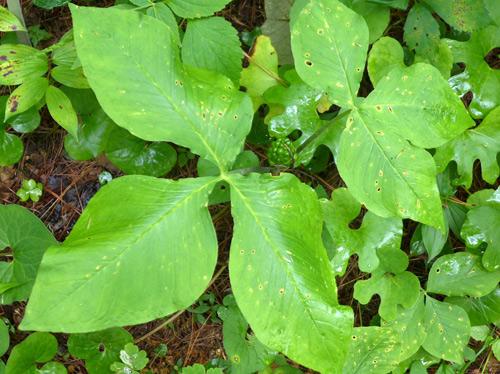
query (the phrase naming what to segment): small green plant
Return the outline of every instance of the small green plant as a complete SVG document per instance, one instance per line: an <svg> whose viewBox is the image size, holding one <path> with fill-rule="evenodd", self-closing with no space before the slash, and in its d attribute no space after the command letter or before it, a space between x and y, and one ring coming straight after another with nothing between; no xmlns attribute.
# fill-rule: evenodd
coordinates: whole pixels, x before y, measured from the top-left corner
<svg viewBox="0 0 500 374"><path fill-rule="evenodd" d="M21 202L26 202L30 200L37 203L43 194L43 186L40 182L36 182L33 178L28 180L23 180L21 186L16 193L19 198Z"/></svg>
<svg viewBox="0 0 500 374"><path fill-rule="evenodd" d="M135 345L132 343L128 343L120 352L120 358L121 362L116 362L112 364L110 368L114 373L119 374L139 374L140 370L146 367L148 360L146 352L141 350Z"/></svg>

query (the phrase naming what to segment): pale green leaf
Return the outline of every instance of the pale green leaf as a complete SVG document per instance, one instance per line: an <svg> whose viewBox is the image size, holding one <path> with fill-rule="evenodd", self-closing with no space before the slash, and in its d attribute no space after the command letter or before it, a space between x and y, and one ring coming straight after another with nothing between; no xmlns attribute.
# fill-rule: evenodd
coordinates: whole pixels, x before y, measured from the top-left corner
<svg viewBox="0 0 500 374"><path fill-rule="evenodd" d="M365 19L369 30L369 43L371 44L378 40L383 35L386 28L388 27L390 19L390 7L381 4L377 4L370 0L340 0L345 4L351 8Z"/></svg>
<svg viewBox="0 0 500 374"><path fill-rule="evenodd" d="M11 288L0 295L0 304L9 304L15 301L26 300L30 294L42 256L47 248L56 244L57 242L49 231L41 221L32 213L28 210L18 205L0 205L0 251L9 246L13 253L13 261L9 262L1 262L0 280L0 284L12 284Z"/></svg>
<svg viewBox="0 0 500 374"><path fill-rule="evenodd" d="M444 221L438 189L436 183L436 168L431 155L423 149L440 146L461 133L473 124L462 103L436 69L426 64L417 64L405 69L395 68L379 83L376 88L347 119L347 125L341 137L337 164L340 174L354 197L374 213L383 217L394 216L409 218L444 230Z"/></svg>
<svg viewBox="0 0 500 374"><path fill-rule="evenodd" d="M444 302L439 301L427 296L425 310L425 324L427 332L427 336L423 344L425 350L433 355L442 359L459 363L463 362L463 351L469 340L470 334L470 322L466 312L461 307Z"/></svg>
<svg viewBox="0 0 500 374"><path fill-rule="evenodd" d="M184 36L182 44L182 59L185 64L217 72L226 76L234 82L239 82L242 69L242 65L243 53L237 31L230 23L221 17L212 17L202 19L189 21Z"/></svg>
<svg viewBox="0 0 500 374"><path fill-rule="evenodd" d="M418 63L421 62L430 64L436 67L440 72L444 79L448 79L450 76L451 70L453 66L453 55L445 40L441 39L435 46L433 53L426 56L416 54L414 59L414 63Z"/></svg>
<svg viewBox="0 0 500 374"><path fill-rule="evenodd" d="M330 201L326 200L321 200L325 223L325 227L332 239L334 252L332 263L333 271L338 275L342 275L345 271L348 260L352 254L358 254L358 266L362 272L371 272L379 266L378 249L383 248L399 249L402 235L402 220L397 218L381 218L370 212L365 213L360 229L351 229L349 225L360 214L361 204L354 199L347 189L339 188L334 190Z"/></svg>
<svg viewBox="0 0 500 374"><path fill-rule="evenodd" d="M489 113L479 126L468 130L449 142L438 148L434 156L439 172L443 172L450 162L454 161L457 166L457 172L459 176L456 182L470 188L473 178L473 168L475 160L480 160L481 164L481 170L483 179L490 184L494 184L500 174L500 170L497 158L498 153L500 153L500 107L497 107Z"/></svg>
<svg viewBox="0 0 500 374"><path fill-rule="evenodd" d="M47 89L45 96L48 110L53 119L62 127L76 139L78 136L78 118L70 100L63 91L56 87L51 85Z"/></svg>
<svg viewBox="0 0 500 374"><path fill-rule="evenodd" d="M467 213L466 220L462 228L461 235L465 241L467 246L471 248L476 248L486 242L487 247L483 255L482 263L485 268L490 271L497 271L500 267L500 232L498 229L498 222L500 222L500 188L496 190L484 190L477 192L469 197L468 202L475 206Z"/></svg>
<svg viewBox="0 0 500 374"><path fill-rule="evenodd" d="M300 12L292 27L291 41L296 70L303 80L313 87L327 92L331 102L340 106L353 107L364 69L364 64L368 47L368 28L363 17L353 11L337 0L311 0Z"/></svg>
<svg viewBox="0 0 500 374"><path fill-rule="evenodd" d="M51 334L44 332L35 332L22 341L22 342L15 346L9 356L6 367L6 374L37 374L37 363L44 363L50 361L55 355L57 353L58 345L56 338Z"/></svg>
<svg viewBox="0 0 500 374"><path fill-rule="evenodd" d="M421 229L422 239L423 244L428 255L427 261L429 262L439 255L443 249L448 240L449 230L447 219L446 214L444 222L445 224L444 232L435 228L431 226L426 225L422 225Z"/></svg>
<svg viewBox="0 0 500 374"><path fill-rule="evenodd" d="M167 0L167 5L179 16L185 18L198 18L202 17L209 16L218 11L223 9L231 0Z"/></svg>
<svg viewBox="0 0 500 374"><path fill-rule="evenodd" d="M493 344L492 346L492 350L494 355L497 360L500 360L500 339L496 339Z"/></svg>
<svg viewBox="0 0 500 374"><path fill-rule="evenodd" d="M0 85L17 85L22 83L31 81L33 79L40 77L46 73L48 68L48 60L46 55L42 52L32 47L20 44L2 44L0 47Z"/></svg>
<svg viewBox="0 0 500 374"><path fill-rule="evenodd" d="M314 191L289 173L276 176L252 174L245 177L235 175L230 177L232 213L235 223L229 266L232 288L240 309L260 341L268 347L282 352L295 361L321 372L339 372L347 354L353 323L353 315L350 308L338 305L335 282L321 238L322 218L321 209Z"/></svg>
<svg viewBox="0 0 500 374"><path fill-rule="evenodd" d="M45 78L35 78L29 80L22 84L13 91L12 92L9 97L5 109L5 120L7 120L15 115L26 111L38 103L43 98L48 87L49 81Z"/></svg>
<svg viewBox="0 0 500 374"><path fill-rule="evenodd" d="M49 362L42 367L36 371L36 374L65 374L68 372L67 371L63 364L62 364L58 362Z"/></svg>
<svg viewBox="0 0 500 374"><path fill-rule="evenodd" d="M120 126L124 127L137 137L152 141L170 141L189 148L195 153L214 162L222 169L227 169L242 148L244 139L250 128L253 113L249 98L235 87L229 79L215 73L186 69L180 62L178 46L173 39L173 33L165 23L139 13L116 9L80 8L73 6L72 11L77 49L87 78L105 112ZM130 34L129 30L139 30L140 32Z"/></svg>
<svg viewBox="0 0 500 374"><path fill-rule="evenodd" d="M200 296L209 282L216 263L217 251L217 241L207 206L208 194L217 180L213 178L185 179L174 181L142 176L129 176L115 179L99 190L87 207L64 243L61 247L51 247L44 256L22 325L22 329L73 332L90 332L110 327L142 323L171 313L187 307Z"/></svg>
<svg viewBox="0 0 500 374"><path fill-rule="evenodd" d="M106 330L93 333L81 334L71 334L68 340L68 349L70 354L79 359L85 360L85 367L89 374L102 374L111 373L109 368L112 363L119 360L119 354L121 349L128 343L132 343L133 339L132 335L122 328L112 328Z"/></svg>
<svg viewBox="0 0 500 374"><path fill-rule="evenodd" d="M427 288L428 292L443 294L449 296L469 296L480 297L486 295L495 289L500 279L500 269L495 271L489 272L482 266L480 257L466 252L461 252L442 256L434 263L429 273Z"/></svg>
<svg viewBox="0 0 500 374"><path fill-rule="evenodd" d="M178 27L177 21L175 16L170 9L165 3L158 2L154 3L150 3L150 7L148 7L146 13L150 16L155 18L165 23L170 29L172 33L172 36L175 42L179 45L181 45L180 37Z"/></svg>
<svg viewBox="0 0 500 374"><path fill-rule="evenodd" d="M56 81L66 86L79 89L85 89L90 87L81 67L76 68L72 68L67 66L62 65L54 67L51 71L51 77Z"/></svg>
<svg viewBox="0 0 500 374"><path fill-rule="evenodd" d="M485 7L482 0L424 0L435 12L449 24L460 31L472 31L490 24L491 20Z"/></svg>
<svg viewBox="0 0 500 374"><path fill-rule="evenodd" d="M445 301L459 306L465 310L469 316L470 320L472 326L482 325L491 323L498 324L500 323L500 288L497 287L494 291L487 295L479 298L469 297L449 297L445 299Z"/></svg>
<svg viewBox="0 0 500 374"><path fill-rule="evenodd" d="M9 10L2 6L0 6L0 31L4 32L19 31L25 31L25 28L21 21L13 14Z"/></svg>
<svg viewBox="0 0 500 374"><path fill-rule="evenodd" d="M389 37L383 37L374 43L370 51L368 59L368 64L367 66L370 79L375 87L381 79L387 75L393 68L398 67L402 68L405 67L404 60L404 50L396 39Z"/></svg>
<svg viewBox="0 0 500 374"><path fill-rule="evenodd" d="M454 62L460 62L465 63L466 67L463 72L450 78L449 83L458 94L463 95L470 91L474 94L469 107L470 112L474 118L484 118L491 110L500 105L500 70L496 69L492 69L484 59L490 50L500 45L500 27L495 27L491 26L473 33L468 41L462 42L454 40L445 40L451 49L454 58Z"/></svg>

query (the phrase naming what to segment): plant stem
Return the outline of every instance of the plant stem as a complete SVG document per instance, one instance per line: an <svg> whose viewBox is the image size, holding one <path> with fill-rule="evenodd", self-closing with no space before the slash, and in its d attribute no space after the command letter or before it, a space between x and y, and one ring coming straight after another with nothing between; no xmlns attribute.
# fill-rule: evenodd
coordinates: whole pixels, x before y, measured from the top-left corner
<svg viewBox="0 0 500 374"><path fill-rule="evenodd" d="M21 0L7 0L7 4L9 11L15 15L21 22L22 24L25 28L27 30L25 21L23 16L22 7L20 1ZM16 34L20 43L25 44L31 46L31 42L28 34L27 31L17 31Z"/></svg>

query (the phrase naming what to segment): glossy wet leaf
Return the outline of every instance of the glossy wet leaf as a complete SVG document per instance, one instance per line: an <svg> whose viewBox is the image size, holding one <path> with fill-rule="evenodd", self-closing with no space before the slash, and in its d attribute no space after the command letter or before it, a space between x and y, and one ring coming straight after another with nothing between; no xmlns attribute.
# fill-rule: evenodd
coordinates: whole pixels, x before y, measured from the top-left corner
<svg viewBox="0 0 500 374"><path fill-rule="evenodd" d="M170 141L189 148L195 153L214 162L222 169L227 169L241 149L246 135L250 129L252 114L251 102L246 95L238 91L229 79L212 72L187 69L181 64L178 47L174 40L172 31L166 24L151 17L124 10L109 8L105 9L72 7L76 46L87 78L105 112L118 124L137 136L150 141ZM129 34L129 30L141 29L138 33ZM179 0L174 4L189 4ZM168 4L173 7L174 1Z"/></svg>
<svg viewBox="0 0 500 374"><path fill-rule="evenodd" d="M0 320L0 356L3 356L7 351L9 347L10 340L9 329L8 327L3 320Z"/></svg>
<svg viewBox="0 0 500 374"><path fill-rule="evenodd" d="M145 351L141 350L135 345L132 343L128 343L120 352L120 358L123 363L128 367L135 370L140 370L144 368L147 364L149 360L148 361L147 355Z"/></svg>
<svg viewBox="0 0 500 374"><path fill-rule="evenodd" d="M48 60L46 55L42 52L32 47L21 44L2 44L0 47L0 85L17 85L40 77L47 72L48 66Z"/></svg>
<svg viewBox="0 0 500 374"><path fill-rule="evenodd" d="M169 0L167 3L170 8L174 11L174 13L183 18L198 18L202 17L209 16L218 11L223 9L231 0Z"/></svg>
<svg viewBox="0 0 500 374"><path fill-rule="evenodd" d="M64 66L55 66L51 71L51 77L56 81L66 86L79 89L85 89L90 87L81 67L75 68Z"/></svg>
<svg viewBox="0 0 500 374"><path fill-rule="evenodd" d="M386 28L388 27L390 19L390 8L382 4L377 4L369 0L342 0L343 3L351 8L365 19L369 30L369 43L372 44L382 36Z"/></svg>
<svg viewBox="0 0 500 374"><path fill-rule="evenodd" d="M231 373L240 374L245 374L249 372L257 372L265 368L267 364L273 361L276 353L270 350L257 340L255 336L248 333L248 324L238 308L233 296L228 296L223 299L225 307L218 310L218 314L223 321L223 335L224 349L231 363Z"/></svg>
<svg viewBox="0 0 500 374"><path fill-rule="evenodd" d="M442 302L427 296L425 308L425 324L427 332L427 336L423 344L425 350L433 355L442 359L459 363L463 362L463 351L469 340L470 332L470 322L466 312L460 307L446 302Z"/></svg>
<svg viewBox="0 0 500 374"><path fill-rule="evenodd" d="M293 63L293 59L290 42L290 12L293 4L300 1L288 0L268 0L264 2L266 19L262 26L262 31L266 38L269 38L277 52L277 59L279 55L280 64L284 65Z"/></svg>
<svg viewBox="0 0 500 374"><path fill-rule="evenodd" d="M401 243L402 231L402 220L397 218L381 218L370 212L365 213L361 226L357 229L350 228L350 223L358 217L362 205L354 199L346 188L338 188L333 191L331 200L321 200L326 230L328 231L332 239L334 256L331 261L334 272L338 275L344 274L350 255L358 254L358 266L362 272L373 272L380 264L377 253L380 248L389 248L398 250Z"/></svg>
<svg viewBox="0 0 500 374"><path fill-rule="evenodd" d="M21 158L24 152L24 148L22 140L14 134L10 134L6 132L0 127L0 166L9 166L14 164L18 162Z"/></svg>
<svg viewBox="0 0 500 374"><path fill-rule="evenodd" d="M459 95L463 95L470 91L474 94L469 107L470 112L474 118L483 118L494 108L500 104L500 70L496 69L492 69L484 59L490 50L500 45L500 28L491 26L473 33L468 41L463 42L452 40L445 40L451 50L456 63L460 62L465 63L466 66L463 72L450 78L450 84Z"/></svg>
<svg viewBox="0 0 500 374"><path fill-rule="evenodd" d="M488 295L479 298L469 297L449 297L444 300L447 302L460 306L466 311L469 316L470 320L472 326L482 325L492 323L496 324L500 323L500 288L497 288Z"/></svg>
<svg viewBox="0 0 500 374"><path fill-rule="evenodd" d="M21 22L16 16L3 6L0 6L0 31L5 32L19 31L23 31L26 29Z"/></svg>
<svg viewBox="0 0 500 374"><path fill-rule="evenodd" d="M498 222L500 222L500 188L496 190L482 190L470 196L468 202L474 205L472 209L467 213L467 217L461 231L461 235L468 247L472 248L476 248L485 243L487 246L483 255L482 263L485 268L490 271L497 271L500 267L500 233L498 229Z"/></svg>
<svg viewBox="0 0 500 374"><path fill-rule="evenodd" d="M82 123L79 127L78 138L73 137L71 134L66 135L64 142L65 150L72 159L83 161L85 160L89 160L96 157L105 151L111 134L117 127L111 119L106 115L102 109L98 109L92 113L82 116ZM121 140L123 139L117 139L118 143ZM127 136L132 136L127 132Z"/></svg>
<svg viewBox="0 0 500 374"><path fill-rule="evenodd" d="M217 255L217 241L207 206L208 195L216 180L212 178L185 179L174 181L142 176L129 176L116 179L100 189L91 201L61 247L51 247L44 256L22 325L22 329L74 332L90 332L110 327L142 323L167 315L190 305L200 296L209 282L214 269Z"/></svg>
<svg viewBox="0 0 500 374"><path fill-rule="evenodd" d="M237 31L228 21L221 17L212 17L196 20L190 20L187 25L182 44L182 59L185 64L217 72L226 76L234 82L239 82L242 69L242 65L243 53Z"/></svg>
<svg viewBox="0 0 500 374"><path fill-rule="evenodd" d="M89 374L100 374L111 373L110 366L113 362L118 361L120 351L126 344L134 342L132 335L122 328L113 328L92 333L80 334L71 334L68 340L68 349L70 354L75 357L80 359L85 360L85 367Z"/></svg>
<svg viewBox="0 0 500 374"><path fill-rule="evenodd" d="M473 178L473 167L476 160L481 161L481 166L482 178L490 184L494 184L497 179L500 175L500 170L497 159L497 156L500 151L500 107L497 107L489 113L479 126L468 130L449 142L438 148L434 157L439 172L444 170L450 162L454 161L457 166L457 172L459 176L456 182L468 188L471 186Z"/></svg>
<svg viewBox="0 0 500 374"><path fill-rule="evenodd" d="M296 70L302 79L313 87L327 92L331 101L340 106L353 106L362 76L368 45L368 28L364 19L339 1L335 0L311 0L303 7L294 23L293 22L291 41Z"/></svg>
<svg viewBox="0 0 500 374"><path fill-rule="evenodd" d="M0 226L2 229L0 232L0 251L9 246L12 250L13 256L13 261L9 262L0 262L0 286L4 291L0 296L0 304L9 304L15 301L26 300L30 294L37 272L39 264L47 247L55 245L57 242L42 222L32 213L28 210L18 205L0 205Z"/></svg>
<svg viewBox="0 0 500 374"><path fill-rule="evenodd" d="M455 28L462 31L472 31L485 26L492 22L483 4L483 0L424 0L434 11L450 25Z"/></svg>
<svg viewBox="0 0 500 374"><path fill-rule="evenodd" d="M347 119L347 125L341 137L337 160L337 165L340 173L354 197L374 213L383 217L392 216L406 217L444 230L444 223L438 189L436 183L435 165L431 155L424 149L439 146L461 133L473 123L462 104L436 69L426 64L417 64L405 69L395 68L378 84L376 88Z"/></svg>
<svg viewBox="0 0 500 374"><path fill-rule="evenodd" d="M370 51L368 59L368 64L367 66L370 79L374 86L394 68L398 67L402 68L405 67L404 60L404 50L396 39L389 37L383 37L374 43Z"/></svg>
<svg viewBox="0 0 500 374"><path fill-rule="evenodd" d="M451 296L469 296L480 297L488 294L495 289L500 279L500 269L492 272L488 271L482 266L480 257L466 252L452 254L441 256L433 265L429 273L427 285L427 291Z"/></svg>
<svg viewBox="0 0 500 374"><path fill-rule="evenodd" d="M39 182L34 181L36 180L30 179L24 179L22 182L21 187L17 190L16 194L19 198L21 202L25 202L30 200L34 202L38 202L43 194L43 185Z"/></svg>
<svg viewBox="0 0 500 374"><path fill-rule="evenodd" d="M319 371L330 372L339 371L346 356L353 322L353 314L349 307L339 305L336 296L336 285L321 238L322 213L314 191L289 173L275 177L267 175L251 174L245 177L235 175L230 178L232 213L235 222L229 266L232 288L239 307L259 340L268 347L282 352L295 361Z"/></svg>
<svg viewBox="0 0 500 374"><path fill-rule="evenodd" d="M35 332L14 347L7 362L5 374L33 374L37 373L37 364L50 361L55 355L58 349L58 344L56 338L51 334L44 332Z"/></svg>
<svg viewBox="0 0 500 374"><path fill-rule="evenodd" d="M35 78L27 81L16 88L10 95L7 101L5 112L5 121L17 114L23 113L34 106L43 98L48 87L49 81L45 78Z"/></svg>
<svg viewBox="0 0 500 374"><path fill-rule="evenodd" d="M29 133L37 129L41 122L41 117L39 113L38 108L34 107L26 111L9 119L9 124L16 132L23 133Z"/></svg>
<svg viewBox="0 0 500 374"><path fill-rule="evenodd" d="M242 70L240 84L246 88L248 94L251 96L254 103L254 108L256 111L263 101L261 97L268 88L279 85L276 77L279 77L278 70L278 56L273 46L269 37L260 34L257 38L250 54L251 58L247 67Z"/></svg>
<svg viewBox="0 0 500 374"><path fill-rule="evenodd" d="M132 135L124 129L115 126L111 131L106 146L106 155L111 162L120 169L127 174L138 174L154 176L158 177L166 174L175 166L177 158L177 154L174 148L170 144L163 142L156 142L150 143Z"/></svg>
<svg viewBox="0 0 500 374"><path fill-rule="evenodd" d="M49 112L53 119L71 135L76 138L78 137L78 118L70 100L62 90L54 86L48 86L46 93L46 101Z"/></svg>

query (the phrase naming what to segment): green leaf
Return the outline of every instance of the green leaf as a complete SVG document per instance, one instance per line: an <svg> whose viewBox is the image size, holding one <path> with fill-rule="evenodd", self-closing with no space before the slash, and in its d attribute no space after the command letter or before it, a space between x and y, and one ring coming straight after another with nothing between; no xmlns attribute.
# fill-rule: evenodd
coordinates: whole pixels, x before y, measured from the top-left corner
<svg viewBox="0 0 500 374"><path fill-rule="evenodd" d="M370 51L368 59L368 66L367 66L370 79L375 87L394 67L405 68L404 59L404 50L396 39L389 37L383 37L374 43Z"/></svg>
<svg viewBox="0 0 500 374"><path fill-rule="evenodd" d="M177 21L175 16L172 12L168 6L163 3L150 3L150 7L146 11L147 15L155 18L163 22L170 28L174 42L180 46L181 44L180 38Z"/></svg>
<svg viewBox="0 0 500 374"><path fill-rule="evenodd" d="M424 0L435 12L449 24L456 29L463 31L472 31L485 26L492 22L483 4L483 0Z"/></svg>
<svg viewBox="0 0 500 374"><path fill-rule="evenodd" d="M337 165L340 173L354 197L374 213L382 217L395 216L412 219L444 230L444 223L439 194L436 183L435 165L431 155L423 149L440 146L470 127L473 123L462 104L436 69L426 64L417 64L405 69L395 68L379 83L376 88L347 119L347 125L341 137Z"/></svg>
<svg viewBox="0 0 500 374"><path fill-rule="evenodd" d="M181 372L183 374L223 374L223 373L222 369L218 368L213 368L206 370L204 366L200 364L194 364L194 365L187 367L183 368Z"/></svg>
<svg viewBox="0 0 500 374"><path fill-rule="evenodd" d="M291 64L293 63L293 59L290 42L290 20L289 16L293 3L304 3L308 0L300 0L296 1L292 0L266 0L264 3L266 19L262 26L262 32L266 35L265 37L277 50L276 60L279 55L279 60L282 65Z"/></svg>
<svg viewBox="0 0 500 374"><path fill-rule="evenodd" d="M217 72L226 76L234 82L239 82L242 69L242 65L243 53L237 31L230 23L221 17L211 17L198 20L189 20L184 36L182 46L182 59L185 64Z"/></svg>
<svg viewBox="0 0 500 374"><path fill-rule="evenodd" d="M441 256L433 265L429 274L427 286L427 291L451 296L469 296L480 297L486 295L495 289L500 279L500 270L489 272L482 266L480 257L464 252Z"/></svg>
<svg viewBox="0 0 500 374"><path fill-rule="evenodd" d="M442 359L459 363L463 363L463 350L469 341L470 333L470 323L466 312L458 306L444 302L439 301L427 296L425 310L425 324L427 332L427 336L423 344L425 350L433 355Z"/></svg>
<svg viewBox="0 0 500 374"><path fill-rule="evenodd" d="M26 30L24 26L20 20L13 14L7 9L0 5L0 32L22 31Z"/></svg>
<svg viewBox="0 0 500 374"><path fill-rule="evenodd" d="M34 78L22 84L13 91L8 98L5 110L5 121L17 114L22 113L26 111L38 103L43 97L48 87L49 81L45 78Z"/></svg>
<svg viewBox="0 0 500 374"><path fill-rule="evenodd" d="M467 210L465 206L448 201L445 207L445 221L449 222L449 227L457 238L460 238L460 232L463 225L465 221Z"/></svg>
<svg viewBox="0 0 500 374"><path fill-rule="evenodd" d="M106 115L102 109L98 109L90 114L82 115L82 123L79 127L78 139L74 138L71 134L66 135L64 142L65 150L71 158L82 161L91 159L96 157L105 151L111 134L117 127L111 119ZM127 133L127 135L132 136Z"/></svg>
<svg viewBox="0 0 500 374"><path fill-rule="evenodd" d="M450 78L450 84L455 91L461 96L470 91L474 94L469 106L469 110L474 118L484 118L491 110L500 105L500 71L497 69L492 69L484 59L490 50L500 45L500 28L491 26L476 32L472 33L469 41L461 42L454 40L445 40L451 50L456 63L465 63L466 67L463 72Z"/></svg>
<svg viewBox="0 0 500 374"><path fill-rule="evenodd" d="M485 325L481 326L475 326L471 327L471 338L477 341L481 341L481 342L485 341L490 334L490 330L489 326Z"/></svg>
<svg viewBox="0 0 500 374"><path fill-rule="evenodd" d="M46 73L48 68L48 60L46 55L42 52L34 48L20 44L4 44L0 46L0 85L17 85L25 82L29 82L34 79L38 78Z"/></svg>
<svg viewBox="0 0 500 374"><path fill-rule="evenodd" d="M422 225L421 231L422 237L422 241L428 255L427 261L429 262L433 259L440 254L448 240L449 231L447 219L445 214L445 227L444 232L437 229L433 227L426 225Z"/></svg>
<svg viewBox="0 0 500 374"><path fill-rule="evenodd" d="M232 288L240 309L260 341L270 348L282 352L292 359L315 370L326 372L339 372L347 353L353 321L351 308L338 305L335 282L321 238L322 220L321 209L314 191L289 173L276 176L252 174L245 177L236 175L230 177L232 213L235 223L229 266Z"/></svg>
<svg viewBox="0 0 500 374"><path fill-rule="evenodd" d="M111 131L106 146L106 155L111 162L127 174L141 174L159 177L165 175L175 166L177 158L177 154L174 148L170 144L163 142L157 142L149 143L132 135L124 129L115 126Z"/></svg>
<svg viewBox="0 0 500 374"><path fill-rule="evenodd" d="M90 87L81 67L76 68L72 68L67 66L62 65L54 67L51 71L51 77L56 81L66 86L79 89L85 89Z"/></svg>
<svg viewBox="0 0 500 374"><path fill-rule="evenodd" d="M370 0L340 0L346 5L362 16L366 21L369 31L369 43L371 44L378 40L383 35L385 30L388 26L390 21L390 8L384 5L375 3Z"/></svg>
<svg viewBox="0 0 500 374"><path fill-rule="evenodd" d="M0 296L0 304L9 304L15 301L26 300L30 294L37 272L40 262L45 251L49 246L58 244L49 231L41 221L32 213L28 210L18 205L0 205L0 238L0 250L9 247L13 250L13 261L9 262L0 262L0 285L8 284L12 286Z"/></svg>
<svg viewBox="0 0 500 374"><path fill-rule="evenodd" d="M9 124L16 132L23 133L29 133L35 130L40 125L41 121L41 117L39 113L38 108L34 107L18 115L14 116L9 119Z"/></svg>
<svg viewBox="0 0 500 374"><path fill-rule="evenodd" d="M494 184L500 174L500 170L497 159L497 154L500 153L500 107L497 107L489 113L479 126L468 130L449 142L438 148L434 157L439 172L444 171L448 164L453 161L457 164L457 172L459 176L457 183L470 188L473 178L473 168L475 160L480 160L483 179L490 184Z"/></svg>
<svg viewBox="0 0 500 374"><path fill-rule="evenodd" d="M101 188L86 208L62 247L50 247L44 256L38 275L21 327L25 330L43 330L73 332L90 332L110 327L142 323L158 318L187 307L200 296L209 282L216 263L217 251L217 240L207 207L208 194L217 180L213 178L185 179L174 181L142 176L129 176L116 179Z"/></svg>
<svg viewBox="0 0 500 374"><path fill-rule="evenodd" d="M184 68L180 62L178 47L174 41L170 28L163 23L151 17L120 9L80 8L72 6L76 46L87 78L105 112L120 126L124 127L137 137L152 141L170 141L189 148L195 153L216 163L220 169L225 170L240 152L246 135L250 129L253 112L249 98L235 87L229 79L214 73ZM129 30L141 29L131 37Z"/></svg>
<svg viewBox="0 0 500 374"><path fill-rule="evenodd" d="M60 363L58 362L50 362L46 364L41 368L36 371L37 374L66 374L67 372L66 368Z"/></svg>
<svg viewBox="0 0 500 374"><path fill-rule="evenodd" d="M47 88L46 95L46 101L49 112L53 119L62 127L70 133L73 137L78 138L78 118L70 100L63 91L52 85Z"/></svg>
<svg viewBox="0 0 500 374"><path fill-rule="evenodd" d="M38 7L49 10L58 7L60 7L68 3L69 3L70 0L33 0L33 4L37 6Z"/></svg>
<svg viewBox="0 0 500 374"><path fill-rule="evenodd" d="M313 87L327 92L331 100L335 105L353 107L364 69L364 63L368 46L368 28L363 18L340 2L336 0L311 0L300 12L292 27L291 41L296 70L303 80Z"/></svg>
<svg viewBox="0 0 500 374"><path fill-rule="evenodd" d="M135 345L132 343L128 343L120 352L120 358L122 362L132 369L139 370L143 369L147 365L148 361L147 354L145 351L141 350Z"/></svg>
<svg viewBox="0 0 500 374"><path fill-rule="evenodd" d="M494 355L497 360L500 360L500 339L496 339L493 344L492 346L492 350Z"/></svg>
<svg viewBox="0 0 500 374"><path fill-rule="evenodd" d="M238 308L233 296L232 295L224 297L224 303L225 307L218 310L218 314L223 321L223 327L224 349L231 363L231 373L238 374L245 374L251 372L253 373L263 369L273 360L276 353L271 351L256 339L254 335L247 334L248 324Z"/></svg>
<svg viewBox="0 0 500 374"><path fill-rule="evenodd" d="M361 210L361 204L354 199L346 188L338 188L333 191L331 200L321 200L326 229L329 233L333 241L335 254L332 260L333 271L338 275L344 274L350 256L356 253L358 257L358 266L362 272L371 272L379 266L378 250L382 248L399 249L402 235L402 220L397 218L381 218L370 212L365 213L360 229L351 229L349 225L359 214Z"/></svg>
<svg viewBox="0 0 500 374"><path fill-rule="evenodd" d="M43 194L43 186L40 182L36 182L36 181L32 179L26 180L26 179L22 181L21 188L15 193L20 199L23 202L30 200L34 202L38 202L40 198Z"/></svg>
<svg viewBox="0 0 500 374"><path fill-rule="evenodd" d="M0 356L3 356L7 351L9 347L10 341L9 329L8 327L3 320L0 320Z"/></svg>
<svg viewBox="0 0 500 374"><path fill-rule="evenodd" d="M113 328L93 333L81 334L74 334L69 336L68 343L68 349L70 354L77 358L85 360L85 367L89 374L100 374L111 373L109 368L112 363L119 360L119 354L121 349L128 343L132 343L133 339L132 335L122 328Z"/></svg>
<svg viewBox="0 0 500 374"><path fill-rule="evenodd" d="M417 54L425 57L433 54L437 45L438 45L440 38L439 24L433 17L431 12L424 5L417 3L411 9L406 20L404 27L404 40L410 49L414 49Z"/></svg>
<svg viewBox="0 0 500 374"><path fill-rule="evenodd" d="M494 291L487 295L479 298L469 297L449 297L444 301L460 306L465 310L469 316L470 320L472 326L482 325L492 323L496 324L500 323L500 288L497 287Z"/></svg>
<svg viewBox="0 0 500 374"><path fill-rule="evenodd" d="M43 41L50 40L53 36L52 34L43 28L42 29L40 25L33 25L28 27L28 32L32 45L36 47Z"/></svg>
<svg viewBox="0 0 500 374"><path fill-rule="evenodd" d="M37 363L44 363L50 361L55 355L57 353L58 345L56 338L51 334L44 332L35 332L29 336L13 348L6 365L6 374L37 374Z"/></svg>
<svg viewBox="0 0 500 374"><path fill-rule="evenodd" d="M218 11L223 9L231 0L168 0L167 3L169 7L173 10L175 14L183 18L198 18L202 17L209 16Z"/></svg>
<svg viewBox="0 0 500 374"><path fill-rule="evenodd" d="M461 235L469 248L477 248L485 242L487 247L483 255L482 263L485 268L490 271L497 271L500 267L500 234L497 223L500 222L500 187L496 191L492 190L484 190L477 192L469 197L468 202L475 205L467 214L466 220L462 228Z"/></svg>
<svg viewBox="0 0 500 374"><path fill-rule="evenodd" d="M23 143L20 138L15 135L7 133L2 129L0 129L0 167L13 165L19 161L23 155L24 149Z"/></svg>
<svg viewBox="0 0 500 374"><path fill-rule="evenodd" d="M248 66L242 70L240 84L247 89L247 93L252 97L255 111L263 102L261 96L270 88L279 84L276 77L279 77L278 70L278 57L276 51L272 46L270 38L263 35L257 37L251 52L251 57Z"/></svg>

